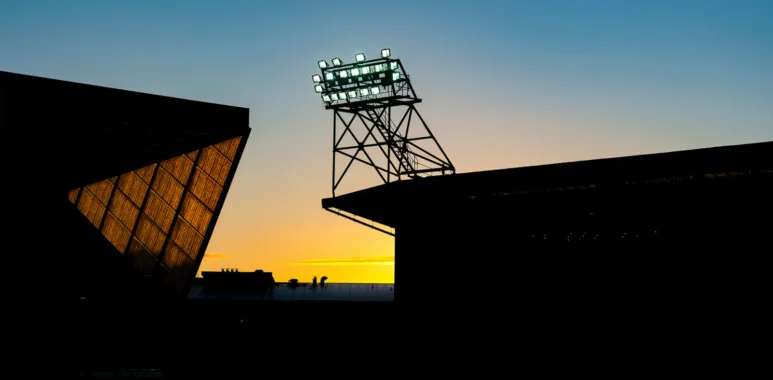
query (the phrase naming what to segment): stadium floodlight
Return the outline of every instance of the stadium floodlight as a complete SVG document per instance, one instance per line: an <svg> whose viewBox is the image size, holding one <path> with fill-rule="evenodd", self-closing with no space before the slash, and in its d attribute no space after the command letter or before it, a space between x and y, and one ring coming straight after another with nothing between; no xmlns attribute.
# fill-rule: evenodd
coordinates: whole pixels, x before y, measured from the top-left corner
<svg viewBox="0 0 773 380"><path fill-rule="evenodd" d="M327 62L324 60L322 60L318 62L319 67L322 69L327 68L328 66Z"/></svg>
<svg viewBox="0 0 773 380"><path fill-rule="evenodd" d="M394 59L390 48L379 49L368 53L353 51L346 62L331 53L326 63L320 63L320 71L311 71L314 89L323 101L321 107L333 113L333 138L332 193L335 197L341 181L349 171L349 165L342 166L337 163L345 155L350 164L356 161L374 168L385 183L434 175L455 174L455 169L425 121L419 114L416 105L423 101L415 93L410 76L397 55ZM350 134L357 143L343 141L346 134ZM359 151L367 152L368 160L358 158ZM395 128L398 119L402 128ZM339 127L339 120L345 125ZM383 155L376 158L372 154Z"/></svg>

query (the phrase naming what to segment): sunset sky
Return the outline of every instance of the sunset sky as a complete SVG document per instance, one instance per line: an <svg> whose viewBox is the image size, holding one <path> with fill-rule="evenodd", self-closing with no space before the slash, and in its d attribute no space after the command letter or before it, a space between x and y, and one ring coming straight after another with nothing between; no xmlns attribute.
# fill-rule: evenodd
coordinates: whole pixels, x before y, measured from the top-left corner
<svg viewBox="0 0 773 380"><path fill-rule="evenodd" d="M658 0L408 1L217 1L3 0L0 4L0 70L250 108L252 133L201 268L215 271L223 267L272 271L277 281L326 275L333 282L393 282L394 238L323 211L320 200L330 196L332 116L312 89L311 75L318 72L316 61L337 56L351 62L358 51L374 57L386 46L402 60L423 103L417 107L460 172L473 171L773 140L773 1ZM342 184L339 193L380 184L371 168L355 167Z"/></svg>

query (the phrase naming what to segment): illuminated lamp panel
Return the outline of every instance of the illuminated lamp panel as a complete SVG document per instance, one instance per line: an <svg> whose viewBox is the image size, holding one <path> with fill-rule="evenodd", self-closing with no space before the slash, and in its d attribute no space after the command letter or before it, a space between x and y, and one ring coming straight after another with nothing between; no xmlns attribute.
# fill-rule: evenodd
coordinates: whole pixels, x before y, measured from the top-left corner
<svg viewBox="0 0 773 380"><path fill-rule="evenodd" d="M184 191L183 185L162 167L158 169L154 183L152 188L162 199L172 207L176 208L179 203Z"/></svg>
<svg viewBox="0 0 773 380"><path fill-rule="evenodd" d="M106 208L88 188L84 188L83 192L78 203L78 208L95 227L99 228L100 224L105 212Z"/></svg>
<svg viewBox="0 0 773 380"><path fill-rule="evenodd" d="M122 191L118 190L113 196L109 209L111 214L115 216L127 229L133 229L139 214L139 209Z"/></svg>
<svg viewBox="0 0 773 380"><path fill-rule="evenodd" d="M126 228L112 213L108 213L105 217L105 220L102 229L103 234L116 248L119 252L124 253L131 237L131 231Z"/></svg>
<svg viewBox="0 0 773 380"><path fill-rule="evenodd" d="M183 185L186 185L191 170L193 166L193 161L186 156L187 155L183 155L164 161L159 165L163 168Z"/></svg>
<svg viewBox="0 0 773 380"><path fill-rule="evenodd" d="M174 220L175 210L160 197L155 191L151 191L144 209L144 213L165 233L169 231Z"/></svg>
<svg viewBox="0 0 773 380"><path fill-rule="evenodd" d="M68 198L71 203L75 204L75 203L77 200L78 195L80 191L80 188L76 189L75 189L68 192Z"/></svg>
<svg viewBox="0 0 773 380"><path fill-rule="evenodd" d="M142 180L140 176L133 172L129 172L121 175L118 181L118 188L136 205L141 205L147 192L148 184Z"/></svg>
<svg viewBox="0 0 773 380"><path fill-rule="evenodd" d="M213 146L219 151L227 158L232 161L235 157L239 144L241 140L241 137L236 137L236 138L219 143Z"/></svg>

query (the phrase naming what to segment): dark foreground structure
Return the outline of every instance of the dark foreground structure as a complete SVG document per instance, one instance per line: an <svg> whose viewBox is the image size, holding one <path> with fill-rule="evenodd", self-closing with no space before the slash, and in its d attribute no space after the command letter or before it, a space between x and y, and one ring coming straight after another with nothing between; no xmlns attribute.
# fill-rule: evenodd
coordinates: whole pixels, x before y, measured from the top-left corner
<svg viewBox="0 0 773 380"><path fill-rule="evenodd" d="M715 297L714 289L738 284L738 272L731 268L739 257L755 256L770 249L773 183L773 142L742 145L432 177L391 183L323 200L322 207L370 226L372 221L395 229L395 301L400 304L446 303L466 300L488 304L513 301L532 308L597 310L626 302L662 306L672 303L685 305L702 297ZM442 282L448 291L438 292L437 283Z"/></svg>
<svg viewBox="0 0 773 380"><path fill-rule="evenodd" d="M223 346L223 339L248 335L291 334L294 328L266 329L279 321L296 326L291 320L310 320L307 308L284 304L269 309L251 302L188 299L189 290L215 227L251 130L247 109L77 83L0 71L0 128L4 135L3 161L5 182L3 282L8 295L4 304L8 329L14 330L5 344L24 362L36 357L38 370L27 368L16 374L23 378L42 378L43 367L74 368L73 376L119 368L179 368L177 378L195 378L196 369L181 376L183 369L197 368L190 356L210 338Z"/></svg>
<svg viewBox="0 0 773 380"><path fill-rule="evenodd" d="M19 240L18 253L23 253L36 274L25 282L35 294L54 300L108 299L162 297L185 297L189 283L197 271L221 210L249 134L248 109L173 98L4 72L0 72L1 107L0 122L18 148L7 158L18 190L6 218L14 227L14 235L28 237Z"/></svg>

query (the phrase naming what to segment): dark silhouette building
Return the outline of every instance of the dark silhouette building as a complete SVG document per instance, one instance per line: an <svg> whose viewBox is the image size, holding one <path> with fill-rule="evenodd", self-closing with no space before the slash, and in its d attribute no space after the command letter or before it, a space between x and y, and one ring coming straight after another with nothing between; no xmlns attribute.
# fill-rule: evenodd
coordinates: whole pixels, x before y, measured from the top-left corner
<svg viewBox="0 0 773 380"><path fill-rule="evenodd" d="M5 72L0 72L0 125L6 136L5 161L15 189L6 217L15 246L15 256L24 267L33 268L35 276L19 272L25 285L19 294L30 292L48 299L119 299L123 297L184 297L191 281L197 272L235 173L250 132L247 109Z"/></svg>
<svg viewBox="0 0 773 380"><path fill-rule="evenodd" d="M469 173L400 181L322 200L322 207L350 218L370 220L395 229L395 302L472 301L514 302L532 309L547 305L566 307L579 302L587 306L597 302L611 305L622 300L681 302L715 294L715 289L739 284L742 276L732 266L741 255L757 254L770 245L773 184L773 142L761 143ZM440 282L447 291L437 291Z"/></svg>

